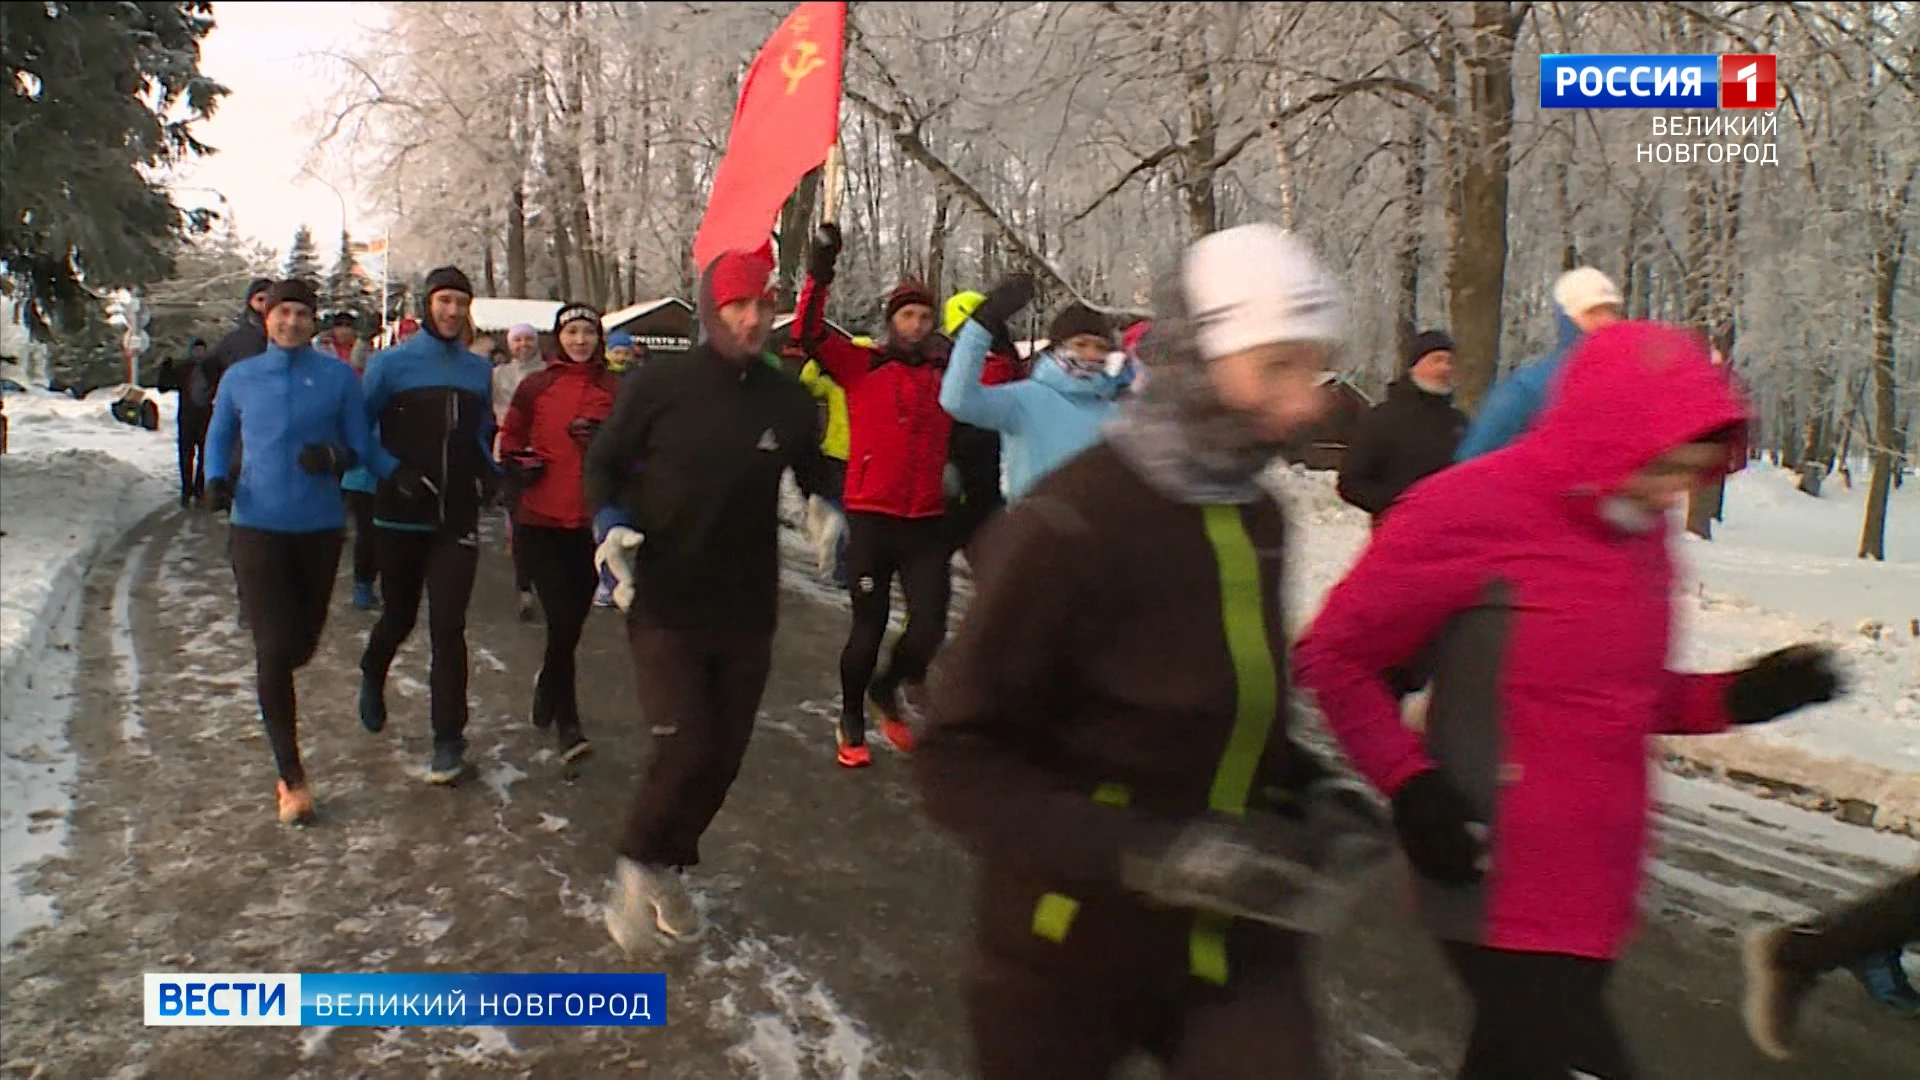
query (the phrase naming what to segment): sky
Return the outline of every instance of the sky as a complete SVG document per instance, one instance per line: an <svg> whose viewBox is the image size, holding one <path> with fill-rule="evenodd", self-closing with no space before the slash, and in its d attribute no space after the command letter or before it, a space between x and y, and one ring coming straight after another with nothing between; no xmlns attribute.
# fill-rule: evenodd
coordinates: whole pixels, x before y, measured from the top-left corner
<svg viewBox="0 0 1920 1080"><path fill-rule="evenodd" d="M238 232L284 255L295 230L304 223L313 231L323 266L330 265L338 246L344 198L348 226L359 240L378 230L380 218L357 204L350 176L322 174L340 193L300 175L316 137L311 120L325 107L333 85L332 66L318 53L347 48L380 20L378 5L361 3L217 2L212 6L216 26L201 43L201 72L230 89L211 119L194 125L195 136L220 152L186 165L171 185L181 206L230 211ZM207 187L226 197L224 208L218 198Z"/></svg>

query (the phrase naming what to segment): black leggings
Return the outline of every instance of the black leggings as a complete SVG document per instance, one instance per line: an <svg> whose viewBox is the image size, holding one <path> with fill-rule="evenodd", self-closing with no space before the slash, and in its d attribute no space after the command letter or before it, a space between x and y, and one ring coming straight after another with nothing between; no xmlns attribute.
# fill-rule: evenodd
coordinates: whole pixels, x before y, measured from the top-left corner
<svg viewBox="0 0 1920 1080"><path fill-rule="evenodd" d="M248 616L256 653L256 681L260 709L280 779L293 786L305 783L297 738L295 672L311 660L323 632L344 538L340 530L311 533L278 533L236 525L231 532L230 551L243 608Z"/></svg>
<svg viewBox="0 0 1920 1080"><path fill-rule="evenodd" d="M851 743L864 743L866 697L890 706L901 684L922 680L946 635L951 586L951 546L942 518L906 519L864 512L848 513L846 561L853 622L840 660L843 695L842 738ZM896 574L902 583L908 619L885 668L875 675L890 613L891 586Z"/></svg>
<svg viewBox="0 0 1920 1080"><path fill-rule="evenodd" d="M183 411L177 418L177 446L182 498L204 498L204 448L208 430L209 418Z"/></svg>
<svg viewBox="0 0 1920 1080"><path fill-rule="evenodd" d="M373 520L374 514L374 496L370 493L346 490L344 497L353 520L354 535L352 550L353 575L356 583L372 584L378 573Z"/></svg>
<svg viewBox="0 0 1920 1080"><path fill-rule="evenodd" d="M414 628L423 591L429 603L431 724L435 746L464 746L464 731L468 717L467 695L468 665L465 624L478 564L478 538L375 527L383 607L360 663L364 676L384 686L394 656Z"/></svg>
<svg viewBox="0 0 1920 1080"><path fill-rule="evenodd" d="M1635 1075L1604 996L1612 968L1611 962L1564 955L1504 951L1445 941L1446 955L1471 996L1474 1007L1473 1028L1459 1080L1564 1080L1581 1072L1599 1080L1628 1080Z"/></svg>
<svg viewBox="0 0 1920 1080"><path fill-rule="evenodd" d="M1920 869L1891 884L1818 919L1797 926L1781 945L1779 956L1784 965L1815 975L1865 959L1893 952L1910 942L1920 941Z"/></svg>
<svg viewBox="0 0 1920 1080"><path fill-rule="evenodd" d="M565 529L519 524L513 529L516 560L523 559L545 615L546 647L534 694L534 718L543 724L551 722L563 733L580 727L576 677L576 650L591 609L598 578L593 561L596 546L589 528Z"/></svg>

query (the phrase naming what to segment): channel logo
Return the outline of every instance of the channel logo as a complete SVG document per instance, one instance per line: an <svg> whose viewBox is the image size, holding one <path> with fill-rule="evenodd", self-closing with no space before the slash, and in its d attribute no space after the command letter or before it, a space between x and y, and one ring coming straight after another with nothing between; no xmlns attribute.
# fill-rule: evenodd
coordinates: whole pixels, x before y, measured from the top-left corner
<svg viewBox="0 0 1920 1080"><path fill-rule="evenodd" d="M1540 83L1540 108L1774 109L1778 102L1776 56L1772 54L1670 55L1626 54L1550 54L1541 56Z"/></svg>

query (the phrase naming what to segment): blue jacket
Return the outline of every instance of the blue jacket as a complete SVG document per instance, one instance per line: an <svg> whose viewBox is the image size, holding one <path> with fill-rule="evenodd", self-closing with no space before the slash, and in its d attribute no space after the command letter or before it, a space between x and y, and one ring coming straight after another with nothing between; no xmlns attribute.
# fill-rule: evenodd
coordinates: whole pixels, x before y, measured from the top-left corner
<svg viewBox="0 0 1920 1080"><path fill-rule="evenodd" d="M1104 375L1085 378L1070 374L1048 356L1036 363L1029 379L996 386L982 386L981 379L991 341L989 332L970 319L958 333L942 383L940 405L956 420L1003 434L1010 499L1020 498L1047 475L1101 439L1103 425L1117 413L1117 399L1127 382L1123 377Z"/></svg>
<svg viewBox="0 0 1920 1080"><path fill-rule="evenodd" d="M311 476L296 461L303 447L316 443L332 444L380 471L384 465L372 441L358 378L349 366L308 346L290 351L272 345L264 353L231 366L222 377L204 451L208 480L226 479L232 467L236 436L242 449L232 511L232 524L277 532L302 533L341 529L346 521L339 480L331 475Z"/></svg>
<svg viewBox="0 0 1920 1080"><path fill-rule="evenodd" d="M393 469L374 468L382 480L375 493L375 521L384 527L413 531L443 531L460 537L475 533L484 491L499 475L490 453L495 425L492 407L492 369L488 360L469 351L462 342L443 340L423 329L405 342L370 358L361 383L377 453L424 475L438 492L410 499L386 478Z"/></svg>
<svg viewBox="0 0 1920 1080"><path fill-rule="evenodd" d="M1556 308L1558 343L1554 351L1542 358L1526 364L1496 384L1480 407L1455 453L1455 462L1461 462L1502 448L1526 430L1544 405L1553 382L1566 358L1584 335L1566 314Z"/></svg>

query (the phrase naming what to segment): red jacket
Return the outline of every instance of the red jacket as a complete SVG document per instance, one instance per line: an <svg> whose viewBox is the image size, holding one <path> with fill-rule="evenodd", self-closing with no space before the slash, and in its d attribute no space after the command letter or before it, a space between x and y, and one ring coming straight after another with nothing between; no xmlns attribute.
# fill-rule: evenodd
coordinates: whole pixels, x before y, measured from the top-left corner
<svg viewBox="0 0 1920 1080"><path fill-rule="evenodd" d="M844 496L845 510L913 519L939 517L946 512L945 471L952 421L938 403L945 361L910 363L890 358L887 350L858 346L828 334L823 320L828 289L808 277L800 293L797 308L804 322L797 334L802 341L818 342L811 352L846 394L849 426L849 451Z"/></svg>
<svg viewBox="0 0 1920 1080"><path fill-rule="evenodd" d="M1649 832L1653 735L1711 734L1729 725L1723 701L1730 677L1671 671L1674 578L1665 517L1651 532L1628 533L1603 521L1599 506L1628 475L1671 448L1747 420L1731 383L1709 364L1704 345L1669 327L1626 322L1590 335L1573 352L1536 427L1508 446L1414 484L1382 521L1358 563L1330 595L1294 653L1297 682L1310 692L1359 771L1389 795L1422 770L1442 767L1490 823L1490 870L1480 885L1455 889L1420 879L1421 908L1436 936L1508 950L1612 959L1633 931ZM1425 734L1405 727L1387 677L1425 655L1436 657Z"/></svg>
<svg viewBox="0 0 1920 1080"><path fill-rule="evenodd" d="M530 448L544 460L545 468L537 480L521 492L515 517L518 524L556 528L586 528L594 516L585 499L583 468L587 440L578 439L568 430L577 418L599 423L610 416L620 381L599 361L583 363L556 361L527 376L518 387L501 428L500 453L504 457Z"/></svg>

